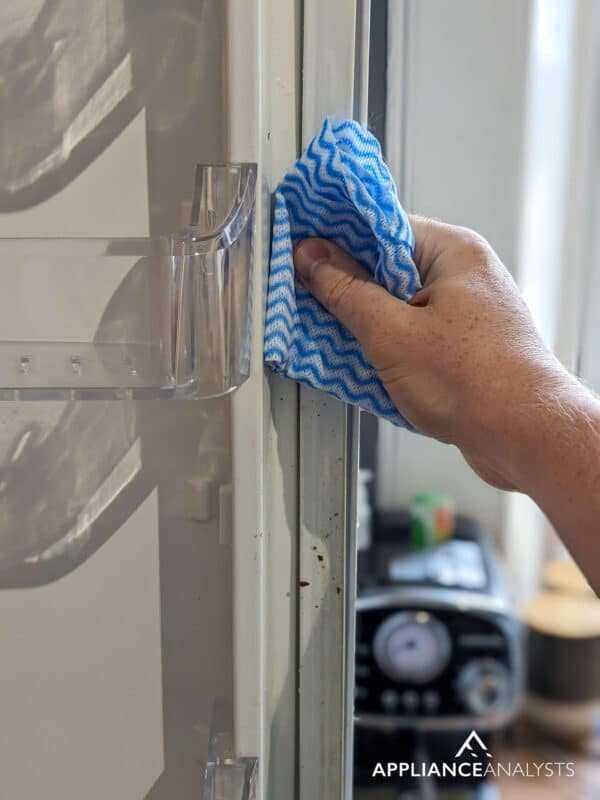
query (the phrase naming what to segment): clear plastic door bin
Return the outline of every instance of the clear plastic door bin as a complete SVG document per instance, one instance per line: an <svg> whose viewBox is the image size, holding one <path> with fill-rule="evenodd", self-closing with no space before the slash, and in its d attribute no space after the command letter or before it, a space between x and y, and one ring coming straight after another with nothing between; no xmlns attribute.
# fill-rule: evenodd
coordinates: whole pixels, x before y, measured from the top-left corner
<svg viewBox="0 0 600 800"><path fill-rule="evenodd" d="M176 234L147 238L119 239L0 239L0 399L62 399L210 397L225 394L242 384L249 374L250 349L252 241L256 174L255 164L198 165L190 225Z"/></svg>

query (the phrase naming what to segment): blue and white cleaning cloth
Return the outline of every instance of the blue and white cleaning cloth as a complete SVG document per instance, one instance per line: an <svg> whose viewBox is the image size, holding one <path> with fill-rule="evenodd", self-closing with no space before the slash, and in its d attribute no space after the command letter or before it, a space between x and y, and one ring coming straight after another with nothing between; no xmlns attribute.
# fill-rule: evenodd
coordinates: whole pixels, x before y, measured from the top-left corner
<svg viewBox="0 0 600 800"><path fill-rule="evenodd" d="M293 246L306 237L320 236L330 239L348 251L373 274L375 279L400 299L408 299L420 288L419 277L413 261L414 237L406 214L400 205L393 179L383 160L379 144L373 135L354 121L336 121L328 118L305 152L283 179L276 192L265 326L264 359L269 366L287 377L321 390L341 400L358 406L398 425L410 426L396 409L372 366L368 363L357 341L294 277Z"/></svg>

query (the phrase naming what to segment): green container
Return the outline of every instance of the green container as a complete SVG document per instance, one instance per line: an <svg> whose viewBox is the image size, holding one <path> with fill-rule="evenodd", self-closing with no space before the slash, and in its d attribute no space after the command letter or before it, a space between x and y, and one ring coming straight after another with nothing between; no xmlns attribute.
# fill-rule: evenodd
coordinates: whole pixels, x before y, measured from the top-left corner
<svg viewBox="0 0 600 800"><path fill-rule="evenodd" d="M454 531L455 523L455 504L453 499L447 495L435 493L422 493L414 497L409 505L411 542L414 549L419 550L435 545L451 536Z"/></svg>

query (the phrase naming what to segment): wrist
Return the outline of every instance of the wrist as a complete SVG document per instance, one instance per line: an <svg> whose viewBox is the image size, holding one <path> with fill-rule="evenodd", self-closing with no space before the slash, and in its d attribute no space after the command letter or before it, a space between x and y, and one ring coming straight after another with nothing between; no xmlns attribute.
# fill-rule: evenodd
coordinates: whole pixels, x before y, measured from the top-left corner
<svg viewBox="0 0 600 800"><path fill-rule="evenodd" d="M599 454L600 434L600 403L588 390L559 365L542 373L533 381L524 384L516 395L508 413L503 438L507 473L512 484L519 491L529 495L549 514L553 496L567 492L576 472L581 471L581 465L586 463L586 452Z"/></svg>
<svg viewBox="0 0 600 800"><path fill-rule="evenodd" d="M544 474L548 465L553 463L559 443L566 435L565 427L577 412L576 407L583 388L556 360L544 361L534 364L528 363L511 375L510 381L503 387L496 387L495 401L489 404L485 424L492 442L491 449L495 454L496 468L509 486L535 498L538 492L538 485L547 483Z"/></svg>

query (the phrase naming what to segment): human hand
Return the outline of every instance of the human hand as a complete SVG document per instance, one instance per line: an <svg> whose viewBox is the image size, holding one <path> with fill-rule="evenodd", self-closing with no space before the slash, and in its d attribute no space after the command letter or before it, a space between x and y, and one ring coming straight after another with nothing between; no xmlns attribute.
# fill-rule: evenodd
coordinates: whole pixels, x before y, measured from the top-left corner
<svg viewBox="0 0 600 800"><path fill-rule="evenodd" d="M396 407L419 431L459 447L468 462L483 479L497 487L527 489L527 469L520 451L525 444L523 433L547 396L570 390L574 382L542 342L529 311L512 278L487 242L470 230L415 216L410 219L416 237L415 261L424 286L408 304L392 296L344 250L329 241L317 238L303 240L295 249L294 259L297 276L310 292L357 337L369 362L373 365Z"/></svg>

